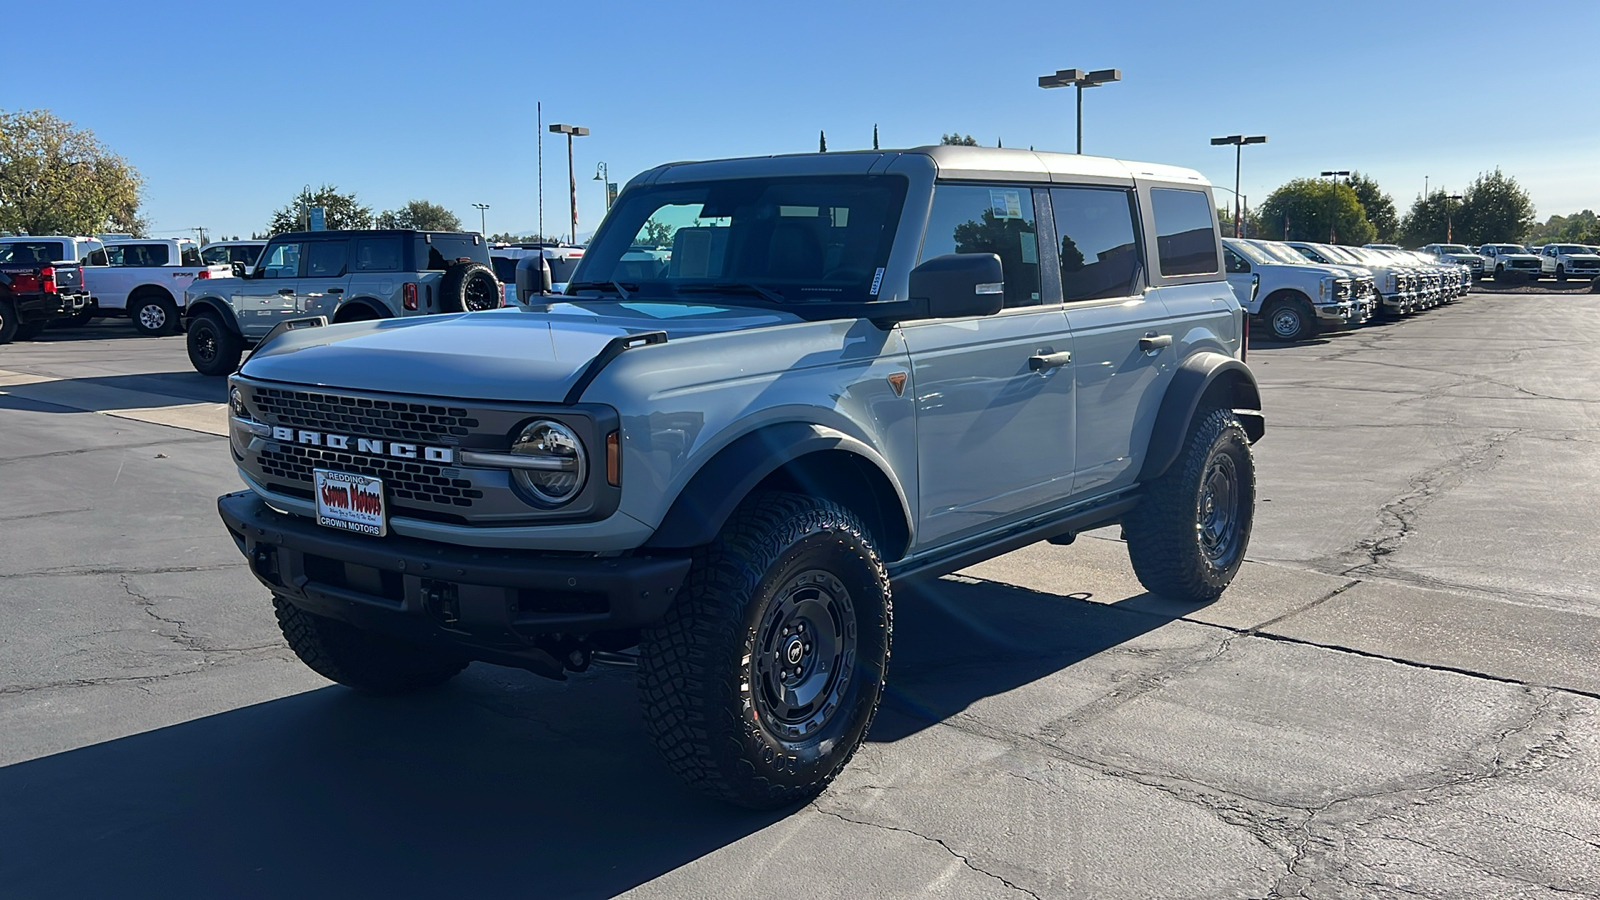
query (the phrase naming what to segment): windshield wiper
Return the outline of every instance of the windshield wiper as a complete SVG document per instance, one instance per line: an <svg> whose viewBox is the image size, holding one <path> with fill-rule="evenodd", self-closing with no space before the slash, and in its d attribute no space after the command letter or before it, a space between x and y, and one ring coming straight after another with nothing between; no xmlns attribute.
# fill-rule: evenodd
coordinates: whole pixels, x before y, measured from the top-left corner
<svg viewBox="0 0 1600 900"><path fill-rule="evenodd" d="M718 282L680 285L676 288L679 293L734 293L760 297L771 303L781 305L787 303L786 299L777 292L757 284L742 282Z"/></svg>
<svg viewBox="0 0 1600 900"><path fill-rule="evenodd" d="M606 281L585 281L568 283L567 289L573 291L589 289L610 289L619 295L622 299L627 300L631 296L630 291L638 291L639 285L632 283L625 283L612 280Z"/></svg>

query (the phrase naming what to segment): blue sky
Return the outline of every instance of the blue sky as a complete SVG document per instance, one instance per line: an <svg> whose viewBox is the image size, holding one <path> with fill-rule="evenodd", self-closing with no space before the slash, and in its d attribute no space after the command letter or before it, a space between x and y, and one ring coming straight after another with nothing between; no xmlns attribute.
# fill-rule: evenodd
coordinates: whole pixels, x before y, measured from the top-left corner
<svg viewBox="0 0 1600 900"><path fill-rule="evenodd" d="M124 3L79 2L66 22L47 4L22 5L7 12L8 34L58 35L37 45L81 68L75 73L12 53L0 81L0 109L46 108L94 132L146 176L146 210L158 235L206 225L214 234L257 231L304 184L333 183L380 211L419 197L443 204L476 228L475 202L488 203L488 230L532 231L539 225L535 101L543 101L545 122L571 122L593 130L575 144L581 236L597 224L605 202L595 165L604 160L616 182L668 160L815 150L820 129L833 150L869 148L875 122L884 147L920 146L955 128L986 144L1071 150L1073 91L1038 89L1036 77L1062 67L1122 68L1124 81L1085 94L1085 152L1196 167L1218 184L1233 186L1233 148L1211 147L1209 137L1241 132L1269 135L1268 145L1245 148L1243 191L1254 205L1285 180L1327 169L1358 169L1376 177L1404 213L1425 183L1459 190L1480 172L1500 167L1530 190L1540 218L1600 206L1600 115L1595 114L1599 13L1592 4L1548 4L992 2L982 3L480 3L400 0L368 4L272 0L263 4L211 4L147 15ZM545 134L543 220L547 232L563 231L568 216L565 143Z"/></svg>

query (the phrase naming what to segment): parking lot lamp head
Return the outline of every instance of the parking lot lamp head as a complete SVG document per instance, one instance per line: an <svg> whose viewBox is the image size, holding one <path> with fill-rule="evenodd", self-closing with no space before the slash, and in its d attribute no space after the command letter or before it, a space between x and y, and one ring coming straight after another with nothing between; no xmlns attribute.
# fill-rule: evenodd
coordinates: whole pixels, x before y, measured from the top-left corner
<svg viewBox="0 0 1600 900"><path fill-rule="evenodd" d="M487 235L485 220L485 212L491 205L480 203L473 203L470 205L480 211L480 234Z"/></svg>
<svg viewBox="0 0 1600 900"><path fill-rule="evenodd" d="M1041 88L1051 88L1072 86L1077 88L1077 129L1076 152L1082 154L1082 89L1122 80L1120 69L1106 69L1087 71L1075 68L1058 70L1052 74L1038 77L1038 83Z"/></svg>
<svg viewBox="0 0 1600 900"><path fill-rule="evenodd" d="M1241 237L1242 209L1240 199L1242 152L1242 146L1248 144L1266 143L1267 139L1264 135L1251 136L1235 134L1223 137L1216 137L1211 139L1210 143L1215 146L1233 145L1236 149L1236 181L1234 190L1235 206L1234 237Z"/></svg>
<svg viewBox="0 0 1600 900"><path fill-rule="evenodd" d="M575 175L573 164L573 152L572 141L574 137L587 136L591 131L585 127L557 123L548 127L552 133L564 134L567 138L569 162L569 178L571 225L570 241L576 245L576 230L578 222L576 207L576 201L577 197Z"/></svg>

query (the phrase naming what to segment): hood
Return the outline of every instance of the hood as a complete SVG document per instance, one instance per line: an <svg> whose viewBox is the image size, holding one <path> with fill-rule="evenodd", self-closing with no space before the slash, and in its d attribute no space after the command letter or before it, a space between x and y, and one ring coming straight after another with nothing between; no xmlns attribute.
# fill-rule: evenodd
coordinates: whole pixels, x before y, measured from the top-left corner
<svg viewBox="0 0 1600 900"><path fill-rule="evenodd" d="M356 390L506 402L559 402L591 361L615 337L664 330L671 341L700 335L801 322L801 318L779 311L709 304L664 303L642 301L557 303L546 309L509 308L480 312L348 323L284 333L259 349L243 366L240 374L253 379Z"/></svg>

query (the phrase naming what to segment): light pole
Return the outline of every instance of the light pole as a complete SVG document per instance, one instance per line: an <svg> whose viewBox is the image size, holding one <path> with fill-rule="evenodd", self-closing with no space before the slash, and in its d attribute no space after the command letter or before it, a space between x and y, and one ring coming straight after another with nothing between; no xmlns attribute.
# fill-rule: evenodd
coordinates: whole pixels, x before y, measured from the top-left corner
<svg viewBox="0 0 1600 900"><path fill-rule="evenodd" d="M1454 194L1450 194L1445 196L1447 216L1447 236L1446 243L1453 243L1453 210L1452 201L1460 201L1464 200L1464 195Z"/></svg>
<svg viewBox="0 0 1600 900"><path fill-rule="evenodd" d="M1220 185L1213 185L1213 188L1228 191L1234 195L1236 199L1236 206L1242 206L1243 210L1240 219L1236 224L1234 237L1245 238L1249 236L1242 231L1248 231L1243 226L1243 220L1246 216L1248 209L1248 197L1237 192Z"/></svg>
<svg viewBox="0 0 1600 900"><path fill-rule="evenodd" d="M1083 89L1122 80L1120 69L1107 69L1088 71L1074 68L1060 70L1050 75L1040 76L1038 80L1039 88L1052 88L1072 86L1077 87L1077 132L1076 153L1082 154L1082 131Z"/></svg>
<svg viewBox="0 0 1600 900"><path fill-rule="evenodd" d="M479 203L473 203L470 205L480 211L480 234L487 236L486 227L486 211L491 205Z"/></svg>
<svg viewBox="0 0 1600 900"><path fill-rule="evenodd" d="M1337 203L1337 195L1336 190L1330 205L1330 244L1336 243L1336 227L1335 223ZM1339 177L1348 178L1352 173L1348 170L1325 170L1320 172L1320 177L1333 177L1336 185Z"/></svg>
<svg viewBox="0 0 1600 900"><path fill-rule="evenodd" d="M1236 180L1234 192L1235 198L1235 226L1234 233L1235 237L1239 237L1242 218L1239 196L1242 156L1242 145L1264 143L1268 140L1265 135L1257 136L1231 135L1226 137L1212 138L1210 143L1217 146L1224 145L1232 145L1236 147Z"/></svg>
<svg viewBox="0 0 1600 900"><path fill-rule="evenodd" d="M576 245L576 229L578 222L576 207L577 198L575 176L573 166L573 146L572 142L574 137L587 136L590 132L589 128L563 124L552 124L549 128L550 132L566 135L567 139L569 162L569 175L571 226L571 242Z"/></svg>
<svg viewBox="0 0 1600 900"><path fill-rule="evenodd" d="M613 198L612 190L612 186L609 180L609 171L606 163L602 161L597 164L597 170L594 180L601 181L605 195L605 208L608 213L611 207Z"/></svg>

